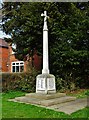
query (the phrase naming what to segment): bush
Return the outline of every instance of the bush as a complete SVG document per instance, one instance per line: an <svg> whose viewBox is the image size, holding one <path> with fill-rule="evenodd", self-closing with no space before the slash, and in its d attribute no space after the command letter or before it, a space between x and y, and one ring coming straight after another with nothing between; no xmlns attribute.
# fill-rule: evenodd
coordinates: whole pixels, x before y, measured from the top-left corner
<svg viewBox="0 0 89 120"><path fill-rule="evenodd" d="M0 74L0 78L2 78L2 91L17 90L28 92L35 92L36 88L36 77L39 73L37 71L33 70L32 71L31 73L27 72L29 73L4 73ZM56 85L57 91L64 92L67 90L73 91L74 90L81 88L80 86L84 83L82 82L81 84L81 79L79 78L74 80L70 79L72 78L66 77L66 79L61 78L57 75L55 76L56 78ZM0 81L0 85L1 87L1 83ZM89 93L88 91L87 95Z"/></svg>
<svg viewBox="0 0 89 120"><path fill-rule="evenodd" d="M33 70L32 73L2 73L2 91L17 90L19 90L27 92L34 92L36 87L36 77L38 73L37 72Z"/></svg>
<svg viewBox="0 0 89 120"><path fill-rule="evenodd" d="M77 86L77 81L75 79L75 81L70 79L66 79L66 80L57 76L56 77L56 86L57 90L61 92L65 92L67 90L73 91L79 88L79 86Z"/></svg>
<svg viewBox="0 0 89 120"><path fill-rule="evenodd" d="M85 93L85 95L89 96L89 91L88 89Z"/></svg>

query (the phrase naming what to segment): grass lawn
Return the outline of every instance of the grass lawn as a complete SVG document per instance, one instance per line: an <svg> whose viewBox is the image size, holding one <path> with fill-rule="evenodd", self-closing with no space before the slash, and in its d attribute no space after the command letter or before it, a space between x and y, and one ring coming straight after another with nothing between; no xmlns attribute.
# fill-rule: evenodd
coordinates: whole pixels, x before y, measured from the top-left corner
<svg viewBox="0 0 89 120"><path fill-rule="evenodd" d="M2 96L2 118L67 118L65 119L70 118L87 118L85 119L89 118L89 107L85 108L74 113L70 115L68 115L62 112L57 112L53 110L45 109L47 108L37 107L33 105L28 104L20 103L9 101L8 100L8 99L13 98L20 96L22 96L26 94L26 93L18 91L10 91L12 92L3 93ZM84 92L87 93L86 91L83 91L83 93L81 92L82 95ZM78 98L78 94L76 94L77 96ZM84 97L86 97L85 95L84 93Z"/></svg>

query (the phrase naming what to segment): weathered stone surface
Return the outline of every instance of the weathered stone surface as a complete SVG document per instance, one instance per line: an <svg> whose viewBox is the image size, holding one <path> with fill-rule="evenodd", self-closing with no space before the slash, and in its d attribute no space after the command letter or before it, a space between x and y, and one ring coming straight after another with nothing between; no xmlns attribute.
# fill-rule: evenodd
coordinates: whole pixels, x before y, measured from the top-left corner
<svg viewBox="0 0 89 120"><path fill-rule="evenodd" d="M26 97L32 98L36 98L45 100L50 99L58 98L66 96L66 94L64 93L60 93L48 94L41 94L37 93L39 94L35 93L29 93L25 95L27 96Z"/></svg>
<svg viewBox="0 0 89 120"><path fill-rule="evenodd" d="M43 73L45 74L41 74L36 77L36 93L47 94L52 93L56 93L56 89L55 80L55 76L51 74Z"/></svg>
<svg viewBox="0 0 89 120"><path fill-rule="evenodd" d="M41 103L40 104L44 106L50 106L63 103L71 101L77 99L74 97L66 96L64 97L57 98L53 99L51 99L44 101L46 100L41 101Z"/></svg>
<svg viewBox="0 0 89 120"><path fill-rule="evenodd" d="M56 108L54 108L52 105L53 108L50 109L54 109L57 111L61 111L67 114L70 114L84 108L87 106L87 99L85 98L83 99L78 99L74 101L69 102L62 104L57 105ZM87 113L86 112L86 114L87 114Z"/></svg>
<svg viewBox="0 0 89 120"><path fill-rule="evenodd" d="M36 78L36 93L48 94L51 93L56 93L55 77L56 76L49 74L49 62L48 58L49 60L48 53L48 31L47 22L47 18L49 18L47 15L47 11L43 11L45 12L40 15L44 17L43 35L43 65L42 74L38 75Z"/></svg>
<svg viewBox="0 0 89 120"><path fill-rule="evenodd" d="M53 93L52 95L50 94L46 94L48 95L42 94L42 95L40 94L32 93L31 94L27 94L25 95L27 96L17 97L14 99L10 99L9 101L19 102L21 103L32 104L37 106L46 107L46 108L61 112L63 112L67 114L70 114L77 111L78 110L82 109L88 105L88 99L86 98L80 99L76 99L75 97L67 96L66 97L64 93L55 93L54 96L54 100L53 97ZM46 99L43 98L46 96ZM62 95L63 95L65 96L61 96Z"/></svg>
<svg viewBox="0 0 89 120"><path fill-rule="evenodd" d="M35 93L31 94L33 93L29 94L25 94L27 95L22 97L17 97L16 96L15 101L27 103L40 105L43 106L50 106L59 104L67 102L72 101L76 99L75 97L65 96L65 94L63 93L58 93L54 94L54 99L53 97L53 93L52 95L48 94L50 95L46 94L48 95L42 94L43 95L39 94L33 94Z"/></svg>

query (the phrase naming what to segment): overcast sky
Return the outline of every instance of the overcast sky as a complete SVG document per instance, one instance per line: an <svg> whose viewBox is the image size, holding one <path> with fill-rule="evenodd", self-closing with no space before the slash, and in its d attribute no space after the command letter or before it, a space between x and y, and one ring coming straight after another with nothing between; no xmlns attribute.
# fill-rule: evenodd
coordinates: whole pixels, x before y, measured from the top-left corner
<svg viewBox="0 0 89 120"><path fill-rule="evenodd" d="M2 0L0 0L0 8L1 6Z"/></svg>
<svg viewBox="0 0 89 120"><path fill-rule="evenodd" d="M0 29L0 38L9 37L11 36L4 34L6 33L2 33L4 32ZM2 0L0 0L0 10L1 8L1 6ZM0 11L0 17L1 19L1 14L2 14L1 10ZM1 20L0 21L1 23Z"/></svg>

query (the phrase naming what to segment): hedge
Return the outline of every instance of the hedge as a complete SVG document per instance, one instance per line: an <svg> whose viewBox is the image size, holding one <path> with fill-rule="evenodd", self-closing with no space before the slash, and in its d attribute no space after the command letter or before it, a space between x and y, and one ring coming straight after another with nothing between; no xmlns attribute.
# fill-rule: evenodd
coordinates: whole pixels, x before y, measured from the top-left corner
<svg viewBox="0 0 89 120"><path fill-rule="evenodd" d="M17 90L28 92L35 92L36 88L36 77L39 73L36 71L32 71L32 73L4 73L0 74L0 78L2 78L2 91ZM86 82L81 82L80 78L79 80L75 80L75 81L69 79L67 80L62 80L64 79L57 77L59 76L55 76L56 78L56 85L57 91L63 92L67 90L75 90L81 88L80 86ZM0 82L0 87L1 85L1 80Z"/></svg>
<svg viewBox="0 0 89 120"><path fill-rule="evenodd" d="M0 77L2 74L2 91L17 90L19 90L29 92L34 92L36 87L36 80L37 72L33 72L31 73L4 73L0 74Z"/></svg>
<svg viewBox="0 0 89 120"><path fill-rule="evenodd" d="M28 92L35 92L36 88L36 77L39 73L35 71L31 72L33 73L4 73L0 74L0 77L2 77L2 91L6 92L7 91L16 90ZM58 91L62 91L60 90L65 91L67 89L68 89L67 83L63 80L64 79L58 78L56 76L56 87Z"/></svg>

